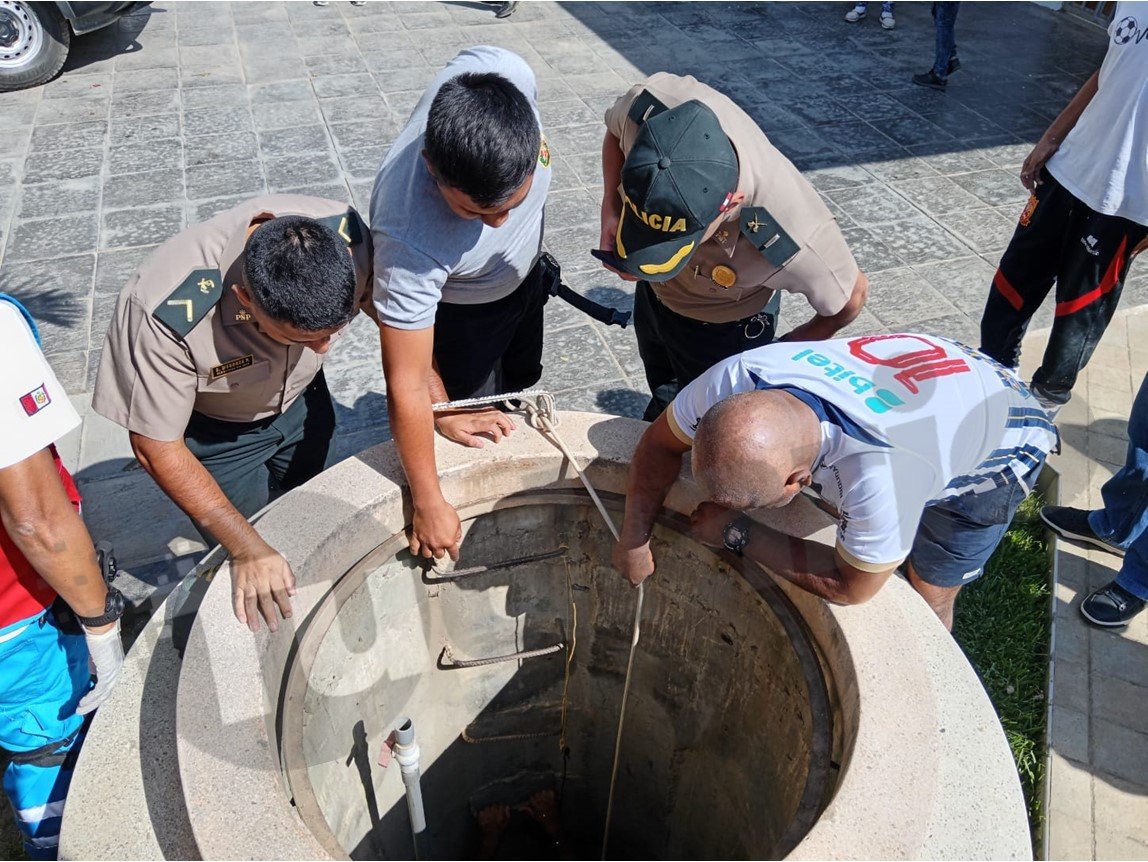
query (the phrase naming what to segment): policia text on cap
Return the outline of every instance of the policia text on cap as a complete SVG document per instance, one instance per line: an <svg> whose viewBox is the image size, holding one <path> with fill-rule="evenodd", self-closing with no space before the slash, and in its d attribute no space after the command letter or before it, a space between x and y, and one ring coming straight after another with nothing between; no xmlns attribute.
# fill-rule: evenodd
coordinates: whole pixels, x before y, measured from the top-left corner
<svg viewBox="0 0 1148 862"><path fill-rule="evenodd" d="M773 340L781 290L803 294L817 314L783 337L791 341L828 339L857 316L866 300L868 281L859 270L831 213L812 187L745 112L725 96L693 78L658 72L623 95L607 112L602 155L604 191L601 215L601 260L625 279L637 281L634 321L640 353L652 396L644 418L655 419L681 388L718 361Z"/></svg>

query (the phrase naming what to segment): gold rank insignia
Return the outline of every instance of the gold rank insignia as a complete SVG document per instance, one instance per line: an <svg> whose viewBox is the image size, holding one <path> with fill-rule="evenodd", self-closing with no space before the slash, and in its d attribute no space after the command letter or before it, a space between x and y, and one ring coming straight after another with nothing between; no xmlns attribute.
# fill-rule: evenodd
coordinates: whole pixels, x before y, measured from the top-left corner
<svg viewBox="0 0 1148 862"><path fill-rule="evenodd" d="M180 337L187 335L219 301L222 295L222 276L218 269L194 269L183 280L153 311L153 316L167 326Z"/></svg>
<svg viewBox="0 0 1148 862"><path fill-rule="evenodd" d="M362 232L360 228L360 218L354 208L349 208L344 214L314 219L332 230L350 246L357 246L362 241Z"/></svg>
<svg viewBox="0 0 1148 862"><path fill-rule="evenodd" d="M719 286L725 289L731 288L736 283L736 272L730 267L723 265L714 266L710 276L711 280Z"/></svg>
<svg viewBox="0 0 1148 862"><path fill-rule="evenodd" d="M235 312L234 319L237 322L250 322L253 318L249 311L241 307Z"/></svg>

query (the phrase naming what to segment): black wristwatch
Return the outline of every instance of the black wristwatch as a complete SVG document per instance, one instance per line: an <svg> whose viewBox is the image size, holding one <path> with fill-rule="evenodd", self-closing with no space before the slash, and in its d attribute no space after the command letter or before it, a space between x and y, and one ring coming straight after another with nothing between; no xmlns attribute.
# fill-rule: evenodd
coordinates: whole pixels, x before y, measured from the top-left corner
<svg viewBox="0 0 1148 862"><path fill-rule="evenodd" d="M114 587L108 586L104 613L96 617L86 617L76 614L77 620L85 627L92 628L106 625L120 619L124 612L126 605L126 600L122 593Z"/></svg>
<svg viewBox="0 0 1148 862"><path fill-rule="evenodd" d="M741 557L749 539L749 519L744 513L725 526L723 533L723 540L725 548Z"/></svg>

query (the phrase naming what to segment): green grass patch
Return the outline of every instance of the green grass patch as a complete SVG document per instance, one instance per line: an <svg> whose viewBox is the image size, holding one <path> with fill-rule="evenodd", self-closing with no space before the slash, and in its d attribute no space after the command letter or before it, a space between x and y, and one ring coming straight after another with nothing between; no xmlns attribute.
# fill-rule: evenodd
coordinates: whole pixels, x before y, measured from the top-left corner
<svg viewBox="0 0 1148 862"><path fill-rule="evenodd" d="M1015 760L1025 796L1034 840L1040 834L1043 821L1042 792L1045 771L1046 689L1051 629L1050 603L1050 570L1046 535L1038 513L1044 501L1035 493L1021 505L1009 531L988 563L984 576L961 592L956 608L954 634L983 682L999 716Z"/></svg>

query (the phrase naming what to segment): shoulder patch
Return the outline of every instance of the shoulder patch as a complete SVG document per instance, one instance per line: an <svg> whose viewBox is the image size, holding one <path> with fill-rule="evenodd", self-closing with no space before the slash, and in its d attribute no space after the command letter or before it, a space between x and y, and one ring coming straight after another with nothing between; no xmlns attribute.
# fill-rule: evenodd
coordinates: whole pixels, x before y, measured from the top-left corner
<svg viewBox="0 0 1148 862"><path fill-rule="evenodd" d="M214 269L195 269L189 274L172 293L167 296L153 312L153 316L181 337L186 336L220 300L223 291L221 271Z"/></svg>
<svg viewBox="0 0 1148 862"><path fill-rule="evenodd" d="M551 165L551 152L544 133L541 136L541 140L538 161L544 168L549 168Z"/></svg>
<svg viewBox="0 0 1148 862"><path fill-rule="evenodd" d="M331 229L343 239L348 246L358 246L362 240L361 220L357 212L352 208L348 208L346 213L315 219L320 223Z"/></svg>
<svg viewBox="0 0 1148 862"><path fill-rule="evenodd" d="M643 90L633 101L627 116L632 121L641 127L648 119L667 110L667 106L647 90Z"/></svg>
<svg viewBox="0 0 1148 862"><path fill-rule="evenodd" d="M800 247L769 212L763 207L743 207L740 216L740 227L742 235L748 239L771 264L778 267L784 266L800 251Z"/></svg>

